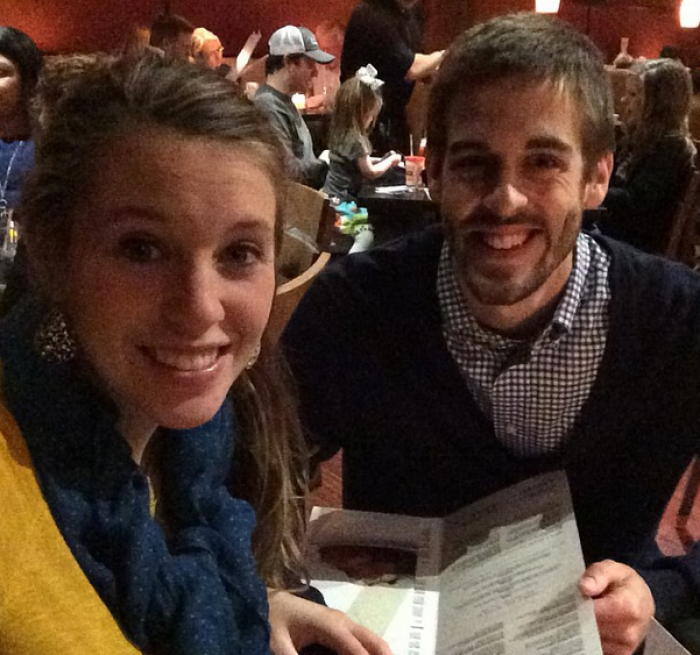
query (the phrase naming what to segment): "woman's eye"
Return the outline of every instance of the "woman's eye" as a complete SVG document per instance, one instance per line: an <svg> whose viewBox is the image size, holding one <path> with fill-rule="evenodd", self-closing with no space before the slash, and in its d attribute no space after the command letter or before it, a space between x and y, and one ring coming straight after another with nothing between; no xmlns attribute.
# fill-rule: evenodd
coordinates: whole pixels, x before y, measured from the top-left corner
<svg viewBox="0 0 700 655"><path fill-rule="evenodd" d="M224 250L221 256L221 262L224 267L228 269L239 270L253 266L259 262L264 258L264 253L261 247L253 243L246 242L231 245Z"/></svg>
<svg viewBox="0 0 700 655"><path fill-rule="evenodd" d="M119 241L119 250L122 256L134 263L147 263L158 260L162 257L162 252L156 243L152 240L140 237L128 237Z"/></svg>

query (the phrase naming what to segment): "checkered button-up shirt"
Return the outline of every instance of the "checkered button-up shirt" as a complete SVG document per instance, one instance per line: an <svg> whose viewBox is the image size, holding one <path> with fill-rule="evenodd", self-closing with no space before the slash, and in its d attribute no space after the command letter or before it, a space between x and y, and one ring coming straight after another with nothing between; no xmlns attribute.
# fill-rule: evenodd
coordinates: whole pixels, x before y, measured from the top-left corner
<svg viewBox="0 0 700 655"><path fill-rule="evenodd" d="M552 320L535 340L516 340L490 331L479 325L466 306L454 273L449 245L443 246L438 269L437 289L443 322L443 334L449 351L457 363L480 408L493 422L497 438L512 452L523 457L555 453L562 448L592 388L605 347L609 323L610 290L608 280L610 258L593 239L581 233L577 240L572 271Z"/></svg>

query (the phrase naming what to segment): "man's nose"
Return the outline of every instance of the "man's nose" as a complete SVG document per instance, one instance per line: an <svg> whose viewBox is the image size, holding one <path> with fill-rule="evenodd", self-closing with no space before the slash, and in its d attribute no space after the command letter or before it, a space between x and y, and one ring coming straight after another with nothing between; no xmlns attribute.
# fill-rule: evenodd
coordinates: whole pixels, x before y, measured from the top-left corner
<svg viewBox="0 0 700 655"><path fill-rule="evenodd" d="M490 211L499 216L507 218L517 215L528 203L528 197L518 187L514 180L510 179L499 179L484 199L483 203Z"/></svg>

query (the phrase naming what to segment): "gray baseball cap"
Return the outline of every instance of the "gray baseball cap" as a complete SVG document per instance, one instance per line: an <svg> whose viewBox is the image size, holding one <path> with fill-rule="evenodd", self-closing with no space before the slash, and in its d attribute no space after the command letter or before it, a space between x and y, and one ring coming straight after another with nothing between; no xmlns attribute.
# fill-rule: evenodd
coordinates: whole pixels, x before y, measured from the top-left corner
<svg viewBox="0 0 700 655"><path fill-rule="evenodd" d="M270 55L276 55L281 56L295 54L302 54L321 64L326 64L333 60L334 56L321 50L313 33L307 28L288 25L275 31L272 35L268 43Z"/></svg>

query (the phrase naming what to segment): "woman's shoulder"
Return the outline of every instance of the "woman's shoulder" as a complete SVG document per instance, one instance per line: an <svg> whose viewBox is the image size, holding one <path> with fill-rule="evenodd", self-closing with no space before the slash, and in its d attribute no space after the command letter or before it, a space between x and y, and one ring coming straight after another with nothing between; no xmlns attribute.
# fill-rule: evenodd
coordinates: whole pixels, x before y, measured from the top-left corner
<svg viewBox="0 0 700 655"><path fill-rule="evenodd" d="M107 608L82 572L58 529L42 493L30 454L18 427L4 402L0 402L0 490L3 500L3 511L0 518L0 643L15 655L37 655L48 652L57 652L74 655L88 651L122 655L135 655L139 652L125 637ZM53 598L51 603L39 602L47 598Z"/></svg>
<svg viewBox="0 0 700 655"><path fill-rule="evenodd" d="M670 134L662 136L648 151L648 158L662 159L670 163L675 162L682 164L689 164L693 158L696 152L695 147L691 138L681 134Z"/></svg>

